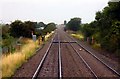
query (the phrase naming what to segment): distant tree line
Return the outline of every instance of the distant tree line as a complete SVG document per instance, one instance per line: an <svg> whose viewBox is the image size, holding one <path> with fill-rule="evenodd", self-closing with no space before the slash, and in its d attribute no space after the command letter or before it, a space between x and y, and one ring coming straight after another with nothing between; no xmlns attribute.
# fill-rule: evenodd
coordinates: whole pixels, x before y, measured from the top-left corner
<svg viewBox="0 0 120 79"><path fill-rule="evenodd" d="M81 19L82 18L72 18L66 25L65 29L68 30L78 31L80 29Z"/></svg>
<svg viewBox="0 0 120 79"><path fill-rule="evenodd" d="M6 51L8 48L8 52L12 51L12 50L14 51L13 45L14 46L13 44L16 44L17 39L22 36L23 37L28 38L32 38L32 34L37 35L37 37L46 35L47 33L51 33L50 32L55 30L56 29L56 25L55 23L51 23L45 24L42 22L37 22L27 21L23 22L20 20L16 20L10 24L0 24L0 30L2 30L2 42L0 39L0 45L4 50L4 47Z"/></svg>
<svg viewBox="0 0 120 79"><path fill-rule="evenodd" d="M17 20L13 22L9 25L11 26L10 31L11 36L16 37L20 37L21 36L31 38L32 37L32 33L38 35L36 36L43 35L47 34L47 32L50 32L55 30L56 28L56 27L55 23L44 24L43 22L38 22L40 23L28 21L23 22L19 20Z"/></svg>

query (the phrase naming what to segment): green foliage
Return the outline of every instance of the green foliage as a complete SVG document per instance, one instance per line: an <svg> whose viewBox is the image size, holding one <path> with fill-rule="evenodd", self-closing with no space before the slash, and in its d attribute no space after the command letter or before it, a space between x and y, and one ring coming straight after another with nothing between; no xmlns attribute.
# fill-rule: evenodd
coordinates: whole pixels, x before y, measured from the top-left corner
<svg viewBox="0 0 120 79"><path fill-rule="evenodd" d="M6 50L7 51L9 52L5 52L5 50L4 51L3 49L3 53L7 53L6 54L14 51L15 50L13 46L15 45L16 41L15 42L16 39L9 35L11 34L7 33L4 39L2 39L2 45L1 43L2 48L9 48L7 49Z"/></svg>
<svg viewBox="0 0 120 79"><path fill-rule="evenodd" d="M91 28L92 27L88 24L85 24L83 28L84 33L86 37L89 37L93 34L94 30L95 29Z"/></svg>
<svg viewBox="0 0 120 79"><path fill-rule="evenodd" d="M45 27L46 27L46 24L42 23L44 22L40 22L36 24L36 28Z"/></svg>
<svg viewBox="0 0 120 79"><path fill-rule="evenodd" d="M12 36L17 37L19 37L23 35L24 29L23 30L24 25L23 22L22 22L18 20L15 21L10 25L11 27L10 31L12 32L10 32Z"/></svg>
<svg viewBox="0 0 120 79"><path fill-rule="evenodd" d="M38 22L34 22L28 21L23 22L19 20L17 20L11 23L13 24L9 25L11 26L10 32L13 37L20 37L21 36L31 38L32 37L32 33L38 35L36 36L43 35L44 35L48 32L50 32L56 29L56 25L53 23L51 23L47 24L47 25L42 22L36 23Z"/></svg>
<svg viewBox="0 0 120 79"><path fill-rule="evenodd" d="M119 49L120 51L120 2L108 2L108 6L107 6L101 11L96 12L96 14L95 21L94 21L89 24L85 24L81 26L83 26L82 29L83 34L84 32L85 37L94 37L94 40L99 43L100 43L100 44L102 48L111 52L117 52L117 54Z"/></svg>
<svg viewBox="0 0 120 79"><path fill-rule="evenodd" d="M55 30L56 28L56 24L54 23L50 23L48 24L47 24L43 31L46 35L47 32L51 33L50 32Z"/></svg>
<svg viewBox="0 0 120 79"><path fill-rule="evenodd" d="M39 36L44 34L44 35L48 33L46 32L50 32L56 29L56 25L54 23L50 23L47 25L42 22L36 23L38 22L34 22L28 21L23 22L19 20L16 20L9 25L8 24L4 25L0 25L0 32L2 29L2 36L3 40L1 41L0 42L0 46L6 51L2 51L5 53L9 53L14 51L15 50L15 46L17 41L17 37L18 38L22 37L20 36L28 38L32 38L32 33L38 36L39 38Z"/></svg>
<svg viewBox="0 0 120 79"><path fill-rule="evenodd" d="M77 31L80 29L81 19L82 18L73 18L67 23L66 28L66 29L70 30Z"/></svg>
<svg viewBox="0 0 120 79"><path fill-rule="evenodd" d="M97 20L98 26L100 30L100 32L101 42L100 42L102 47L107 50L113 52L114 52L118 49L120 49L119 46L120 44L118 40L120 40L120 31L119 33L120 29L119 31L120 27L119 29L120 25L120 22L119 24L120 18L120 2L109 2L107 7L104 8L103 12L101 12L102 17L101 15L100 20Z"/></svg>
<svg viewBox="0 0 120 79"><path fill-rule="evenodd" d="M35 33L38 37L39 36L44 34L43 31L43 30L46 26L47 25L42 22L40 22L36 24Z"/></svg>
<svg viewBox="0 0 120 79"><path fill-rule="evenodd" d="M109 37L109 43L111 46L112 51L117 51L115 50L120 49L120 21L117 21L113 23L109 33L108 35Z"/></svg>
<svg viewBox="0 0 120 79"><path fill-rule="evenodd" d="M34 22L28 21L27 21L23 23L25 25L21 28L23 28L24 32L22 32L22 36L31 38L32 36L32 32L35 33L35 26Z"/></svg>
<svg viewBox="0 0 120 79"><path fill-rule="evenodd" d="M3 39L6 38L9 32L9 30L10 26L7 24L5 25L0 26L2 27L2 37Z"/></svg>
<svg viewBox="0 0 120 79"><path fill-rule="evenodd" d="M32 37L31 34L33 32L35 32L35 24L33 22L29 21L24 22L24 23L19 20L14 21L11 25L11 27L10 31L12 32L10 32L13 37L21 37L19 36L27 37L31 38Z"/></svg>
<svg viewBox="0 0 120 79"><path fill-rule="evenodd" d="M10 46L12 43L14 38L8 34L7 34L5 39L4 39L2 44L4 44L1 46Z"/></svg>
<svg viewBox="0 0 120 79"><path fill-rule="evenodd" d="M93 38L91 37L95 36L93 37L98 37L98 33L97 36L95 32L99 31L98 30L95 24L97 22L94 21L89 24L87 24L81 25L84 27L81 27L81 31L83 32L85 40L87 40L87 37Z"/></svg>

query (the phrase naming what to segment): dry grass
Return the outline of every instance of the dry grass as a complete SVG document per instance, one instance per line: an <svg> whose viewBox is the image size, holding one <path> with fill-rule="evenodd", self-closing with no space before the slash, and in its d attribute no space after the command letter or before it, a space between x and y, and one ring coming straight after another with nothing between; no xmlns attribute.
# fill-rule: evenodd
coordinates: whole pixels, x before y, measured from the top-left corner
<svg viewBox="0 0 120 79"><path fill-rule="evenodd" d="M2 77L2 57L1 56L2 56L0 52L0 78L1 79ZM1 48L0 51L1 53Z"/></svg>
<svg viewBox="0 0 120 79"><path fill-rule="evenodd" d="M81 34L72 34L70 35L78 39L83 40L84 38L85 37Z"/></svg>
<svg viewBox="0 0 120 79"><path fill-rule="evenodd" d="M50 36L55 32L53 30L51 33L47 33L47 35L45 37L45 41L47 41Z"/></svg>
<svg viewBox="0 0 120 79"><path fill-rule="evenodd" d="M2 77L9 77L14 74L14 71L20 66L21 66L24 61L25 63L25 56L21 53L13 53L15 54L11 54L7 56L3 56L2 59Z"/></svg>
<svg viewBox="0 0 120 79"><path fill-rule="evenodd" d="M14 54L4 55L2 57L2 77L9 77L14 74L15 70L21 66L28 58L34 54L36 53L34 52L37 46L35 43L36 42L31 41L33 40L28 39L25 41L29 42L21 48L22 49L13 53Z"/></svg>
<svg viewBox="0 0 120 79"><path fill-rule="evenodd" d="M25 42L25 46L24 44L19 51L15 51L14 53L7 55L2 55L2 77L11 77L13 75L17 68L19 68L23 63L27 61L28 58L32 56L36 53L35 50L39 47L38 43L38 39L36 42L33 42L33 40L27 39L26 38L21 41ZM51 36L53 32L49 34L45 37L46 40Z"/></svg>
<svg viewBox="0 0 120 79"><path fill-rule="evenodd" d="M92 47L96 49L100 49L101 47L101 45L97 43L93 44Z"/></svg>

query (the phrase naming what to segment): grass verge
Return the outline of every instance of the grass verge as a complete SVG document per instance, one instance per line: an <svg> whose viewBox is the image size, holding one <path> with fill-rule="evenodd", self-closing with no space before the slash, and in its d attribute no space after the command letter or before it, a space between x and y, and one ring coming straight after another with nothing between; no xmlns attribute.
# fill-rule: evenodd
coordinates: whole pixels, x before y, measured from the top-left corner
<svg viewBox="0 0 120 79"><path fill-rule="evenodd" d="M92 48L99 50L101 50L101 48L100 44L96 43L92 45Z"/></svg>
<svg viewBox="0 0 120 79"><path fill-rule="evenodd" d="M85 37L81 34L72 34L70 35L80 40L83 40L84 38Z"/></svg>
<svg viewBox="0 0 120 79"><path fill-rule="evenodd" d="M4 78L11 77L15 72L23 63L27 61L27 59L28 59L36 53L36 51L35 53L36 49L40 47L38 44L38 39L35 43L33 40L29 39L25 39L27 38L23 39L25 41L25 45L22 46L19 51L15 51L15 52L8 55L2 55L2 78ZM47 35L46 36L45 40L49 40L48 39L53 33L54 32L50 33ZM42 42L41 44L43 44Z"/></svg>
<svg viewBox="0 0 120 79"><path fill-rule="evenodd" d="M25 61L26 63L26 60L34 54L35 54L35 51L38 46L35 44L38 42L33 42L32 40L28 39L24 40L28 42L28 43L21 47L22 48L18 51L15 51L14 53L7 55L2 55L2 77L11 77L13 75L17 68L19 68Z"/></svg>

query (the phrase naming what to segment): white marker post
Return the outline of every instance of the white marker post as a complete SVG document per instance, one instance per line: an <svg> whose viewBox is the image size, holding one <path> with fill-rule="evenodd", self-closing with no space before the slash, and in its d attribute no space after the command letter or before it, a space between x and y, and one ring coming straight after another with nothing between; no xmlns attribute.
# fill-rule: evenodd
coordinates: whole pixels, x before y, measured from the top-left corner
<svg viewBox="0 0 120 79"><path fill-rule="evenodd" d="M36 41L36 35L33 34L33 30L32 33L32 38L35 43Z"/></svg>
<svg viewBox="0 0 120 79"><path fill-rule="evenodd" d="M32 35L33 41L36 42L36 35Z"/></svg>

